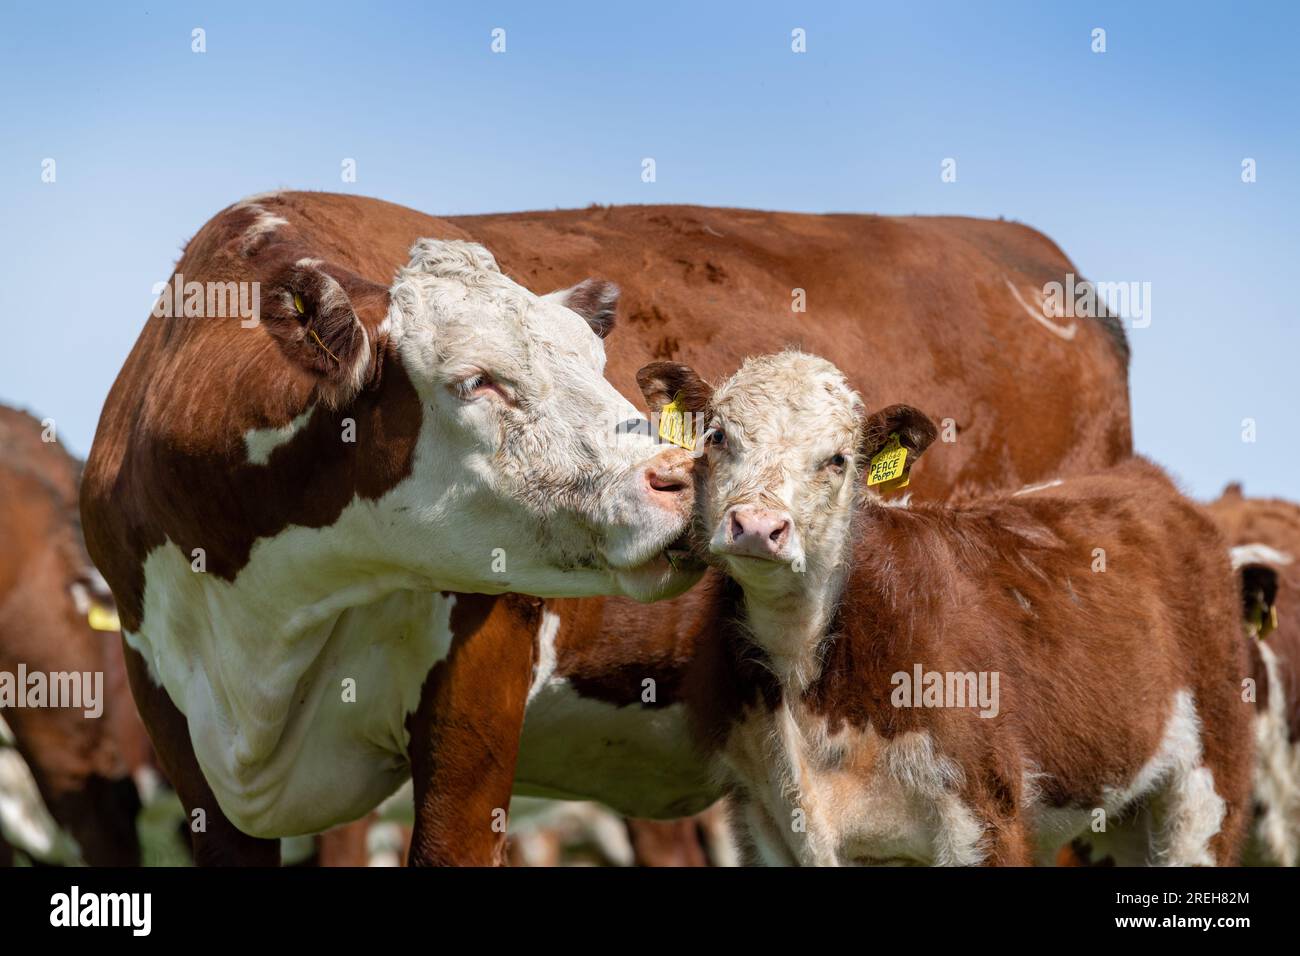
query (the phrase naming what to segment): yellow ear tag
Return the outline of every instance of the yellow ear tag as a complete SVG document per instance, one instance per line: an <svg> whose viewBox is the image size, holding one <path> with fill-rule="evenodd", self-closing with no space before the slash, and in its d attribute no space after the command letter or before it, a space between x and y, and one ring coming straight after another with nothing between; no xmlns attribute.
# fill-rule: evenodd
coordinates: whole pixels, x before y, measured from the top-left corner
<svg viewBox="0 0 1300 956"><path fill-rule="evenodd" d="M910 478L903 472L907 456L907 449L901 446L898 434L893 432L883 449L871 458L867 482L868 486L883 485L882 490L892 490L908 486Z"/></svg>
<svg viewBox="0 0 1300 956"><path fill-rule="evenodd" d="M293 300L296 311L300 314L305 314L305 307L301 297L296 291L293 295Z"/></svg>
<svg viewBox="0 0 1300 956"><path fill-rule="evenodd" d="M92 604L87 616L88 625L93 629L100 631L121 631L119 615L113 610L98 604Z"/></svg>
<svg viewBox="0 0 1300 956"><path fill-rule="evenodd" d="M1268 618L1263 620L1258 633L1258 639L1262 640L1278 627L1278 618L1276 605L1272 605L1269 609ZM1261 618L1263 618L1262 611Z"/></svg>
<svg viewBox="0 0 1300 956"><path fill-rule="evenodd" d="M691 415L684 410L682 399L682 393L678 392L672 401L661 409L659 415L659 436L664 440L688 450L694 450L695 438Z"/></svg>

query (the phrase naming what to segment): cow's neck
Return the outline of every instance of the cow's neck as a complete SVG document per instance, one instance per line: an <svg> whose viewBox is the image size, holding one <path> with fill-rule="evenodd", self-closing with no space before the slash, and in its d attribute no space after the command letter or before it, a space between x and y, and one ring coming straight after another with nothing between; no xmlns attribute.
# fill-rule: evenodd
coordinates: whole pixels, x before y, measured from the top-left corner
<svg viewBox="0 0 1300 956"><path fill-rule="evenodd" d="M803 692L820 674L819 648L832 622L848 572L849 537L847 533L826 558L810 560L807 570L782 574L771 583L754 580L740 581L746 626L754 643L763 649L781 683L798 694Z"/></svg>

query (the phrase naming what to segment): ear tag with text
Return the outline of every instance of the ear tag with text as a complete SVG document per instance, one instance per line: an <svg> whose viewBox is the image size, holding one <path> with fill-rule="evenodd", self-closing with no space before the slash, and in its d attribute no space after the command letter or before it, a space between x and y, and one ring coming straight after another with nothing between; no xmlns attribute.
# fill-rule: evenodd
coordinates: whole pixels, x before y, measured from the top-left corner
<svg viewBox="0 0 1300 956"><path fill-rule="evenodd" d="M898 434L893 432L883 449L871 458L867 482L869 486L882 485L882 490L893 490L907 486L910 479L903 471L907 456L907 449L901 446Z"/></svg>
<svg viewBox="0 0 1300 956"><path fill-rule="evenodd" d="M671 403L661 407L659 421L659 437L666 441L688 450L695 450L695 437L690 414L684 411L682 400L682 393L678 392Z"/></svg>

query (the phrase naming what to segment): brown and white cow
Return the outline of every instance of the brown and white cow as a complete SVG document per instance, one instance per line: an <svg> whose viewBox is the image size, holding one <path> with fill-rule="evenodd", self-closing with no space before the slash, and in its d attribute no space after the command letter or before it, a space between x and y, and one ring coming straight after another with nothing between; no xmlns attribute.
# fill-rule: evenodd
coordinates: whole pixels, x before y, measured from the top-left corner
<svg viewBox="0 0 1300 956"><path fill-rule="evenodd" d="M45 809L76 841L66 852L93 865L131 865L141 859L135 819L141 804L129 770L142 763L147 744L128 691L116 630L112 629L113 597L86 555L76 506L80 465L39 421L23 412L0 405L0 729L7 723L17 753L0 753L4 778L15 791L0 782L0 818L7 805L27 819L30 839L21 841L28 853L47 862L69 862L44 855L63 846L59 836L39 822L46 819L40 807L23 814L23 782L33 780ZM53 707L50 691L56 685L89 693L77 706ZM39 682L46 690L40 698L33 693Z"/></svg>
<svg viewBox="0 0 1300 956"><path fill-rule="evenodd" d="M705 464L698 472L699 537L728 578L715 592L720 608L715 667L695 673L690 704L702 738L713 752L757 861L775 864L919 863L1024 865L1050 856L1104 812L1108 836L1128 819L1140 818L1141 860L1167 864L1235 863L1249 810L1251 709L1239 692L1247 667L1236 588L1219 531L1156 467L1138 458L1098 474L955 505L890 506L871 485L878 477L900 482L939 433L932 420L908 405L892 405L870 416L839 370L815 355L788 352L749 360L715 392L685 365L658 362L642 371L642 383L652 409L671 402L706 416Z"/></svg>
<svg viewBox="0 0 1300 956"><path fill-rule="evenodd" d="M1254 790L1255 818L1245 856L1246 862L1290 866L1300 865L1300 506L1283 500L1244 498L1240 485L1231 485L1207 508L1232 547L1232 560L1240 575L1245 609L1250 623L1249 650L1257 694L1255 728L1257 755ZM1276 613L1276 627L1272 626L1270 610Z"/></svg>
<svg viewBox="0 0 1300 956"><path fill-rule="evenodd" d="M488 605L441 598L445 593L522 591L549 596L625 593L646 601L679 592L696 578L664 557L690 517L686 452L660 449L634 426L643 418L601 375L612 290L599 282L541 298L503 275L485 248L462 240L420 239L388 285L359 276L308 219L292 224L254 200L213 219L188 245L175 273L176 288L240 289L240 299L261 304L260 314L219 315L203 292L179 315L163 295L109 395L86 470L81 497L88 545L119 601L133 690L166 770L196 824L197 859L273 862L279 851L271 838L321 830L367 813L414 771L417 815L412 855L422 862L440 858L437 778L453 759L442 738L478 729L448 727L435 716L451 698L513 692L499 670L527 672L532 646L525 635L470 683L438 681L435 667L458 654L449 644L457 619ZM486 824L508 804L508 792L480 810ZM493 754L478 748L465 759L490 761Z"/></svg>
<svg viewBox="0 0 1300 956"><path fill-rule="evenodd" d="M85 510L91 548L123 605L128 631L151 613L166 621L173 645L135 661L132 683L188 806L209 808L206 859L265 860L270 856L219 816L190 743L202 751L224 787L265 808L282 794L256 774L258 743L299 706L277 688L233 680L204 693L227 655L250 657L246 630L294 607L291 623L319 630L344 600L368 600L335 569L323 568L309 542L335 541L350 550L348 568L379 571L361 552L380 535L359 525L411 463L418 433L445 408L419 400L392 342L380 349L392 277L421 237L483 241L511 278L531 288L564 288L595 272L621 283L624 316L605 372L625 396L636 396L635 370L649 358L684 357L707 373L720 373L753 349L803 342L948 416L957 442L942 463L913 482L918 497L940 497L955 487L1033 481L1104 464L1130 452L1125 335L1116 321L1060 320L1026 305L1074 269L1052 242L1021 225L973 220L801 215L682 207L644 207L439 219L369 198L280 192L218 214L190 243L176 273L187 281L259 279L268 315L251 331L228 321L151 319L110 396L92 454ZM529 713L518 780L522 792L600 799L637 816L674 816L703 808L715 795L685 736L676 685L693 658L701 604L694 596L646 607L614 598L539 600L458 593L454 590L547 589L513 574L508 582L461 575L406 608L386 608L382 621L415 633L422 653L383 665L425 677L420 701L403 699L415 737L410 754L422 819L413 853L424 861L489 862L502 848L493 812L508 802L523 712ZM358 764L329 760L304 770L299 789L335 795L337 777L361 787ZM584 285L573 299L603 329L611 310L605 286ZM214 736L235 709L259 724L250 738L225 749ZM355 809L371 797L325 811L279 802L295 829ZM471 559L481 565L500 530L470 508L478 538ZM388 770L368 785L379 793L407 772L407 757L392 743ZM163 695L152 680L194 662L198 691L173 674ZM215 630L196 609L203 603L242 622ZM254 807L236 814L255 833L273 829ZM356 446L339 445L345 417L356 421ZM563 499L550 482L532 482L539 500ZM190 574L195 548L205 548L207 576ZM394 717L384 742L401 741L409 727ZM341 289L365 335L357 333L330 280ZM378 627L376 615L352 613L344 620ZM656 698L646 701L645 677L659 678Z"/></svg>

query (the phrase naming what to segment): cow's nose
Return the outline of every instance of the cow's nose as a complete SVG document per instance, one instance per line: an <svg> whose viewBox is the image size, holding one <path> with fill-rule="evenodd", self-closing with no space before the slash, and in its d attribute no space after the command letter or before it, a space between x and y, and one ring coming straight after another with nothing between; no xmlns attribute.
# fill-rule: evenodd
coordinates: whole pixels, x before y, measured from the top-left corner
<svg viewBox="0 0 1300 956"><path fill-rule="evenodd" d="M791 523L788 513L743 506L737 506L729 512L729 525L730 551L739 554L750 554L763 557L773 557L781 553L789 538Z"/></svg>
<svg viewBox="0 0 1300 956"><path fill-rule="evenodd" d="M693 461L689 453L683 449L673 448L659 453L644 466L643 474L648 497L657 504L677 510L690 510L694 500Z"/></svg>

